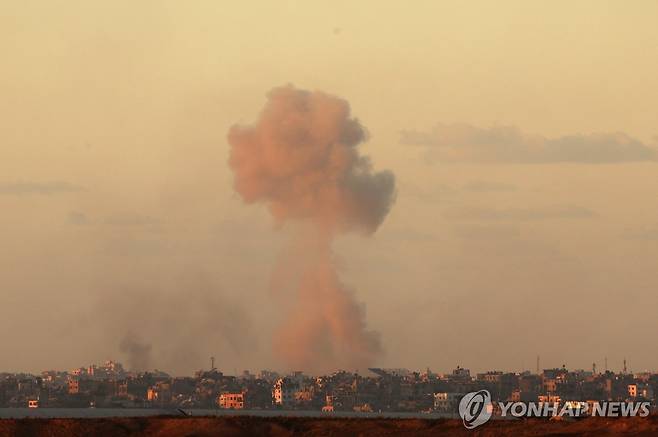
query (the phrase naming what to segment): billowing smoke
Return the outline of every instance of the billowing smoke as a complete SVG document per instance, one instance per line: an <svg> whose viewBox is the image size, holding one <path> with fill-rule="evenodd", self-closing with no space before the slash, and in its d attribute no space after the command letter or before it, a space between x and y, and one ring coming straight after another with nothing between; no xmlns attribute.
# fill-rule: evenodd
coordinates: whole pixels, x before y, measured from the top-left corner
<svg viewBox="0 0 658 437"><path fill-rule="evenodd" d="M301 250L304 262L300 264L296 298L287 311L284 324L275 336L274 349L291 368L318 371L340 368L354 369L370 366L382 350L378 335L366 328L364 307L356 302L352 292L338 279L331 248L332 240L339 233L355 231L368 235L376 231L391 208L395 195L395 178L390 171L374 172L368 157L359 155L358 145L366 139L366 132L357 119L351 117L348 101L320 92L309 92L289 86L272 89L256 124L248 126L233 126L227 135L231 146L230 165L235 175L235 189L247 203L263 202L267 204L272 215L279 224L294 221L311 226L301 226L296 247Z"/></svg>

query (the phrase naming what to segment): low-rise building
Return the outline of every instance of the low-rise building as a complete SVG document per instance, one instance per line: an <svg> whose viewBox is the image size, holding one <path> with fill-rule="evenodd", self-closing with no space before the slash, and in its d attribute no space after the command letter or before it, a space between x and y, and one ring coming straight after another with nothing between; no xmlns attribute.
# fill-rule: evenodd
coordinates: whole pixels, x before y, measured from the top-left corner
<svg viewBox="0 0 658 437"><path fill-rule="evenodd" d="M217 402L219 407L223 409L245 409L245 397L243 392L238 393L223 393L218 396Z"/></svg>
<svg viewBox="0 0 658 437"><path fill-rule="evenodd" d="M76 394L80 392L80 380L76 378L72 378L67 381L68 389L68 393L71 394Z"/></svg>
<svg viewBox="0 0 658 437"><path fill-rule="evenodd" d="M649 400L654 398L653 390L649 384L640 382L639 383L629 384L628 387L628 396L632 398L641 398Z"/></svg>
<svg viewBox="0 0 658 437"><path fill-rule="evenodd" d="M447 392L439 392L434 394L434 410L438 412L447 413L452 413L457 412L459 403L465 393Z"/></svg>

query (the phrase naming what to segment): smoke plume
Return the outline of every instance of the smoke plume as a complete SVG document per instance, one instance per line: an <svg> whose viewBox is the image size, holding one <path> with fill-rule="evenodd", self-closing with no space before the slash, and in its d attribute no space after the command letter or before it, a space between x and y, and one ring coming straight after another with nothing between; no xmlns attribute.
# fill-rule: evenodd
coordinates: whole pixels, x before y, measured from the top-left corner
<svg viewBox="0 0 658 437"><path fill-rule="evenodd" d="M128 369L135 371L145 371L151 369L152 360L151 355L152 345L142 341L136 336L134 332L128 332L121 341L120 346L120 351L126 355L128 359Z"/></svg>
<svg viewBox="0 0 658 437"><path fill-rule="evenodd" d="M131 280L127 285L121 285L119 280L113 281L111 288L102 289L94 310L94 324L102 331L96 338L103 344L117 344L121 358L126 360L128 369L135 371L151 371L155 368L179 375L187 375L208 365L209 356L216 356L218 365L225 369L244 362L250 353L259 347L252 333L251 324L239 303L225 295L221 287L210 278L200 275L182 275L162 272L161 277L153 277L142 280ZM126 299L118 299L117 296L130 296Z"/></svg>
<svg viewBox="0 0 658 437"><path fill-rule="evenodd" d="M368 235L376 231L392 206L395 195L395 176L389 171L374 172L368 157L359 154L358 145L366 139L366 132L357 119L351 117L348 101L320 92L310 92L287 86L271 90L266 104L254 126L232 126L228 134L231 151L229 163L234 172L236 190L247 203L265 203L278 224L294 221L304 224L298 236L297 246L302 252L304 261L300 266L296 297L279 332L275 334L274 349L289 366L296 369L319 371L340 368L361 368L371 365L382 350L378 334L366 328L364 307L355 301L352 291L340 282L336 270L331 249L333 238L338 234L353 231Z"/></svg>

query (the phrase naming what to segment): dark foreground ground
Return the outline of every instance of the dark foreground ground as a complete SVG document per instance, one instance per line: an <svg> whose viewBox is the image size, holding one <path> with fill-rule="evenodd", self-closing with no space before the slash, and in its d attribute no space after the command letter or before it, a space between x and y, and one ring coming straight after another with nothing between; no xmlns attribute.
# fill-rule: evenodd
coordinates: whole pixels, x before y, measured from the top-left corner
<svg viewBox="0 0 658 437"><path fill-rule="evenodd" d="M0 419L0 436L86 436L160 436L164 437L183 436L195 437L212 436L282 436L302 435L319 436L398 436L402 435L421 436L537 436L541 435L564 436L609 436L628 435L641 436L658 435L658 417L617 419L591 418L574 421L551 421L534 419L522 421L500 420L492 421L472 431L464 429L461 420L449 419L430 420L418 419L354 419L332 418L248 417L152 417L130 418L64 419Z"/></svg>

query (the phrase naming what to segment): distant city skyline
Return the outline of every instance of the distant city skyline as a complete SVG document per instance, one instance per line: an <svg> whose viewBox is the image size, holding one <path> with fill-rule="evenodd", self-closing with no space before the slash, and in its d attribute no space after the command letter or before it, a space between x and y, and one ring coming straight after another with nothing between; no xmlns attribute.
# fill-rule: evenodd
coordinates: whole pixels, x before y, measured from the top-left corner
<svg viewBox="0 0 658 437"><path fill-rule="evenodd" d="M593 407L607 411L607 405L643 403L646 415L657 408L655 394L658 387L658 372L622 373L589 371L580 369L572 370L565 367L544 369L536 373L496 370L474 373L460 365L446 373L400 369L369 368L367 372L338 371L314 375L298 371L283 373L267 370L230 375L215 368L212 359L210 369L202 369L189 376L172 376L162 371L144 372L129 372L118 362L110 360L103 363L62 371L45 371L37 375L0 373L0 408L104 408L121 417L120 409L170 409L189 415L185 410L217 410L278 411L285 410L330 413L336 412L357 413L389 412L415 414L434 414L438 417L453 417L458 413L464 417L464 411L461 405L480 393L484 402L494 402L501 408L509 402L516 402L525 412L530 404L550 404L557 408L576 408L580 411L599 411Z"/></svg>

